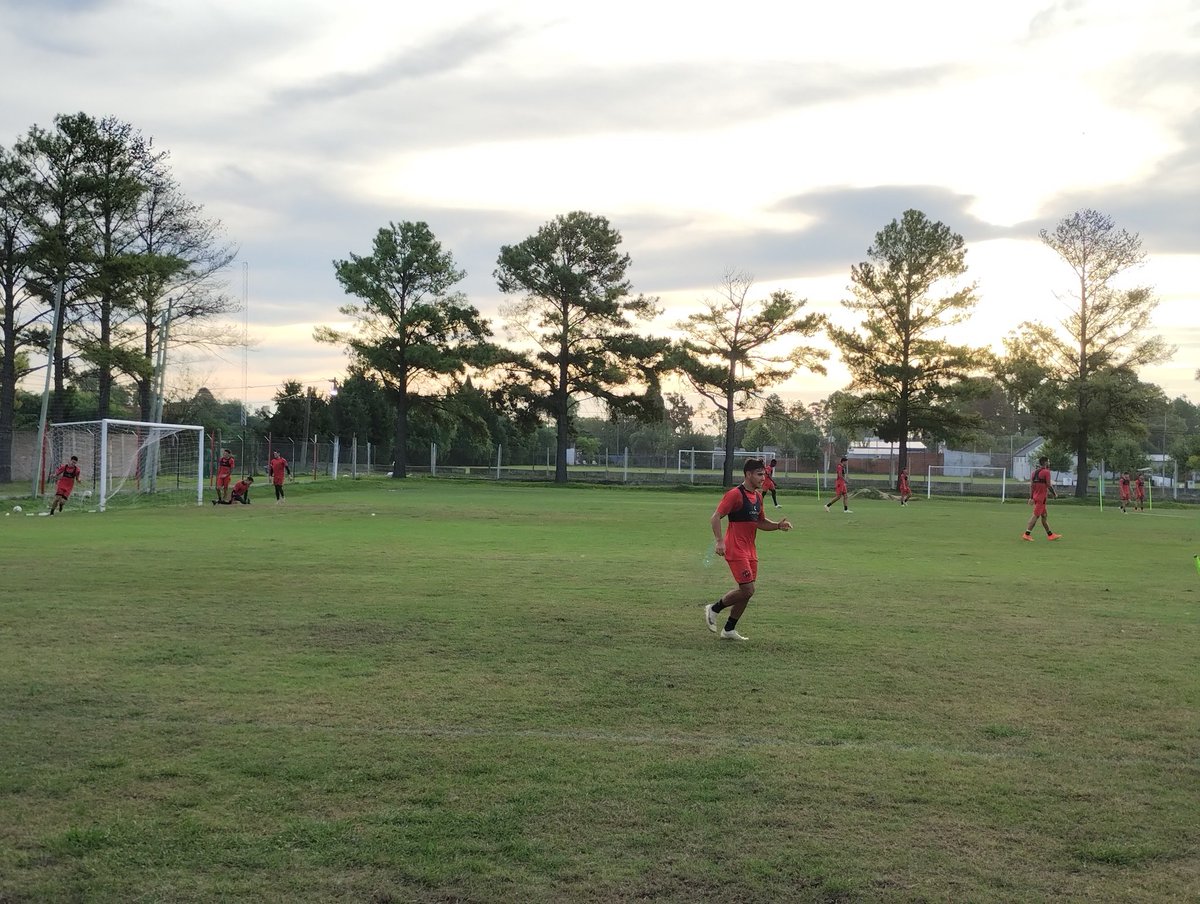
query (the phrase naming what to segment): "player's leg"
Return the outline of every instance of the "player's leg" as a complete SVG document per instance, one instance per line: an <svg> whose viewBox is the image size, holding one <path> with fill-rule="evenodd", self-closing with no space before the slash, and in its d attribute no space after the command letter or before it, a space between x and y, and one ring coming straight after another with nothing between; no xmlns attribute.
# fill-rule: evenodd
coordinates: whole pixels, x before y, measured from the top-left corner
<svg viewBox="0 0 1200 904"><path fill-rule="evenodd" d="M729 591L714 608L714 613L728 608L728 616L719 636L725 639L741 640L745 638L736 631L736 625L744 613L755 590L755 585L754 581L738 583L737 589Z"/></svg>

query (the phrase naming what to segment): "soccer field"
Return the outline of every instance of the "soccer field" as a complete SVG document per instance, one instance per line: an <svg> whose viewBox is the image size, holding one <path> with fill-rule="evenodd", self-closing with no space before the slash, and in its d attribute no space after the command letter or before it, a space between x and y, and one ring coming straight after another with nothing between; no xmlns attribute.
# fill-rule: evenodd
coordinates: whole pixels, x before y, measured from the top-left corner
<svg viewBox="0 0 1200 904"><path fill-rule="evenodd" d="M1200 549L1200 514L1177 507L1137 515L1051 502L1050 522L1063 541L1019 541L1030 508L1011 502L853 500L854 514L826 513L813 497L782 496L794 532L759 534L759 589L739 627L750 643L721 642L703 626L702 607L733 585L723 562L704 563L718 491L494 485L421 479L330 483L294 488L279 507L260 489L255 505L0 518L0 901L335 900L405 902L1194 900L1200 885L1200 581L1191 559Z"/></svg>

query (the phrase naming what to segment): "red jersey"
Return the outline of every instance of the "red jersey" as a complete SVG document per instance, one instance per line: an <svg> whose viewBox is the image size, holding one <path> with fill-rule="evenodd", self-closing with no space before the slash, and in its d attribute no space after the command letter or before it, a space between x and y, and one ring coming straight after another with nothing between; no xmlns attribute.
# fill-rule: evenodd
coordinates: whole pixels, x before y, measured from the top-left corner
<svg viewBox="0 0 1200 904"><path fill-rule="evenodd" d="M1130 498L1130 482L1129 478L1123 476L1120 480L1120 498L1126 500Z"/></svg>
<svg viewBox="0 0 1200 904"><path fill-rule="evenodd" d="M907 474L901 473L899 477L899 488L901 492L909 492L909 487L908 479Z"/></svg>
<svg viewBox="0 0 1200 904"><path fill-rule="evenodd" d="M289 470L287 461L280 456L269 461L268 467L271 473L273 483L277 485L283 485L285 474Z"/></svg>
<svg viewBox="0 0 1200 904"><path fill-rule="evenodd" d="M765 481L764 486L768 488L772 487L774 484L773 477L774 467L768 465L764 468L765 474Z"/></svg>
<svg viewBox="0 0 1200 904"><path fill-rule="evenodd" d="M77 465L71 463L67 463L58 467L54 472L54 476L58 478L56 486L56 495L68 496L72 492L75 481L80 478L81 472Z"/></svg>
<svg viewBox="0 0 1200 904"><path fill-rule="evenodd" d="M217 477L226 477L230 475L235 466L235 457L231 456L223 456L218 459L218 463Z"/></svg>
<svg viewBox="0 0 1200 904"><path fill-rule="evenodd" d="M840 462L836 465L836 479L839 481L844 481L845 477L845 464Z"/></svg>
<svg viewBox="0 0 1200 904"><path fill-rule="evenodd" d="M250 486L245 480L239 480L234 486L232 490L232 495L244 496L248 490Z"/></svg>
<svg viewBox="0 0 1200 904"><path fill-rule="evenodd" d="M749 493L740 485L726 492L717 508L718 514L728 517L728 524L725 536L726 559L755 559L757 524L765 517L762 494L758 492Z"/></svg>
<svg viewBox="0 0 1200 904"><path fill-rule="evenodd" d="M1051 473L1049 468L1040 467L1035 469L1032 477L1030 497L1035 501L1045 502L1049 491L1052 478Z"/></svg>
<svg viewBox="0 0 1200 904"><path fill-rule="evenodd" d="M1144 488L1143 477L1138 476L1135 483L1135 486L1137 498L1144 498Z"/></svg>

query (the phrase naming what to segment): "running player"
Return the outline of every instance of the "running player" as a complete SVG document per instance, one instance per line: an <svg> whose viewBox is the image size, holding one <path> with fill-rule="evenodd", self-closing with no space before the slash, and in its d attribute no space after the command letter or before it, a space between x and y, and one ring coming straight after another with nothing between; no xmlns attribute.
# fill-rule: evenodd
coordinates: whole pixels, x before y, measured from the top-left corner
<svg viewBox="0 0 1200 904"><path fill-rule="evenodd" d="M718 637L740 641L748 639L736 630L737 623L755 592L757 569L756 534L758 530L791 530L792 524L785 518L775 523L765 517L761 489L765 480L765 465L761 459L748 459L744 464L744 482L725 493L710 520L715 542L715 553L724 557L737 584L737 588L726 593L716 603L705 606L705 619L708 629L718 633L717 614L728 608L730 613ZM725 516L729 522L723 538L721 531L721 520Z"/></svg>
<svg viewBox="0 0 1200 904"><path fill-rule="evenodd" d="M776 491L777 486L773 478L774 471L776 466L776 459L772 459L765 469L765 479L763 489L771 495L774 507L780 507L777 500Z"/></svg>
<svg viewBox="0 0 1200 904"><path fill-rule="evenodd" d="M278 452L274 451L271 456L268 466L274 488L276 504L284 500L284 487L285 473L290 476L291 472L287 461Z"/></svg>
<svg viewBox="0 0 1200 904"><path fill-rule="evenodd" d="M1046 532L1048 540L1059 540L1062 536L1051 531L1047 519L1047 494L1057 498L1057 494L1052 485L1052 478L1048 463L1048 458L1044 456L1039 459L1038 467L1034 471L1031 482L1030 501L1034 508L1034 512L1021 538L1026 541L1032 541L1031 531L1039 516Z"/></svg>
<svg viewBox="0 0 1200 904"><path fill-rule="evenodd" d="M57 511L61 512L66 502L69 498L73 490L75 482L82 480L77 456L71 456L69 461L61 465L53 471L53 476L57 478L55 496L51 504L49 514L53 515Z"/></svg>
<svg viewBox="0 0 1200 904"><path fill-rule="evenodd" d="M842 501L844 513L851 513L848 507L848 489L846 479L846 470L848 458L846 456L842 456L836 468L835 496L829 503L825 504L826 512L831 511L831 505L840 498Z"/></svg>
<svg viewBox="0 0 1200 904"><path fill-rule="evenodd" d="M906 468L900 470L899 477L899 489L901 500L900 504L903 506L907 504L907 500L912 496L909 486L908 474Z"/></svg>
<svg viewBox="0 0 1200 904"><path fill-rule="evenodd" d="M1130 503L1131 487L1129 472L1123 472L1120 478L1119 485L1120 509L1122 513L1126 513Z"/></svg>
<svg viewBox="0 0 1200 904"><path fill-rule="evenodd" d="M230 449L223 449L222 454L218 461L218 466L216 478L217 500L223 503L228 501L228 497L231 475L236 463Z"/></svg>
<svg viewBox="0 0 1200 904"><path fill-rule="evenodd" d="M1135 509L1138 511L1144 511L1145 493L1145 488L1143 476L1140 472L1135 479Z"/></svg>

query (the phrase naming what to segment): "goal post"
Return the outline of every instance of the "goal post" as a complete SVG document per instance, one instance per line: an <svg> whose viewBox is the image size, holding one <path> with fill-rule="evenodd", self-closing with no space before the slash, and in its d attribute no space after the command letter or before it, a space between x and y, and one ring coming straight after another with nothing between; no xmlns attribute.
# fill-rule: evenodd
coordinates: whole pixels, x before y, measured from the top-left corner
<svg viewBox="0 0 1200 904"><path fill-rule="evenodd" d="M83 486L84 498L96 493L95 507L102 512L112 505L131 506L152 502L156 504L203 504L204 482L204 430L202 426L110 419L53 424L49 426L43 453L43 480L48 480L56 467L74 455L79 458L82 472L90 477Z"/></svg>
<svg viewBox="0 0 1200 904"><path fill-rule="evenodd" d="M995 467L959 465L944 466L928 465L927 471L926 495L929 500L935 492L945 495L954 494L966 496L998 496L1002 503L1006 501L1007 467Z"/></svg>

